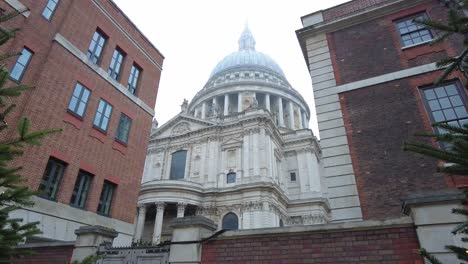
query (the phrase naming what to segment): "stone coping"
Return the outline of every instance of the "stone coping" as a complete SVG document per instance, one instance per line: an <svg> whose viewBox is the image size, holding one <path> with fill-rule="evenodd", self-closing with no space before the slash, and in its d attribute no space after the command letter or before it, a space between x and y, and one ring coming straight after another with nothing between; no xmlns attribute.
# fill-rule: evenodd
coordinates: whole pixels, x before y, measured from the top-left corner
<svg viewBox="0 0 468 264"><path fill-rule="evenodd" d="M412 206L427 204L442 203L464 200L465 196L463 192L457 189L448 189L446 190L442 190L426 192L416 193L409 196L403 199L402 209L403 213L408 215L410 211Z"/></svg>
<svg viewBox="0 0 468 264"><path fill-rule="evenodd" d="M204 227L205 228L213 231L217 229L217 225L215 224L213 220L207 218L202 216L190 216L181 218L176 218L170 222L170 227L174 228L178 228L194 226Z"/></svg>
<svg viewBox="0 0 468 264"><path fill-rule="evenodd" d="M36 248L55 247L68 247L76 245L74 241L55 241L53 242L46 242L28 243L19 245L15 248L23 249Z"/></svg>
<svg viewBox="0 0 468 264"><path fill-rule="evenodd" d="M399 218L382 220L372 220L349 222L326 224L317 225L295 226L276 228L246 229L248 230L233 230L227 231L217 238L215 239L231 239L243 237L249 237L254 236L258 237L265 236L279 236L301 234L315 232L325 233L326 232L337 232L381 229L414 226L413 220L409 217L403 217Z"/></svg>
<svg viewBox="0 0 468 264"><path fill-rule="evenodd" d="M76 230L75 229L75 234L78 235L89 234L93 234L106 236L112 238L114 238L118 236L118 232L113 229L101 226L83 226Z"/></svg>

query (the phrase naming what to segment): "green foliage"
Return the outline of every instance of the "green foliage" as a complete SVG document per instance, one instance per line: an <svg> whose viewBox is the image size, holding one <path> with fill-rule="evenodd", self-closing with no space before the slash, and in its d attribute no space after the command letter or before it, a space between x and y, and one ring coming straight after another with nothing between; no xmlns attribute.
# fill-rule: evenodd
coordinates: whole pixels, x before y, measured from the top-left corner
<svg viewBox="0 0 468 264"><path fill-rule="evenodd" d="M451 126L444 123L436 123L432 126L446 132L446 134L421 134L418 136L434 138L436 142L445 144L445 149L441 149L433 146L418 142L406 142L404 145L404 150L414 152L441 160L446 162L445 164L438 167L437 171L449 174L464 175L468 175L468 124L461 127ZM456 255L461 260L468 261L468 256L467 249L465 248L450 245L445 247ZM468 234L468 221L455 227L452 233L455 235L461 235L465 236ZM423 257L433 264L442 264L438 259L431 255L425 250L421 248L420 252ZM464 209L453 209L452 213L464 215L468 215L468 210ZM468 204L468 189L465 192L465 199L461 202L465 205ZM466 236L463 241L467 242Z"/></svg>
<svg viewBox="0 0 468 264"><path fill-rule="evenodd" d="M431 138L445 147L441 148L419 142L408 142L404 144L404 150L435 158L446 162L437 168L437 172L456 175L468 175L468 124L461 127L452 126L445 123L436 123L431 125L439 131L444 131L444 133L438 134L421 134L418 136ZM450 8L448 14L448 21L446 24L436 21L415 21L439 32L438 36L432 41L432 45L436 44L453 35L457 35L463 38L464 49L458 56L447 58L437 63L438 67L445 68L442 74L433 83L438 84L446 79L453 71L457 70L464 74L465 80L465 87L468 87L468 18L464 14L468 9L468 0L440 0ZM468 261L468 249L464 247L460 247L451 245L445 247L455 254L460 261ZM462 242L468 242L468 220L455 227L451 234L462 236ZM420 253L429 263L436 264L443 264L437 258L428 253L425 249L421 249ZM468 216L468 210L464 209L453 209L452 213ZM468 189L461 204L468 205Z"/></svg>
<svg viewBox="0 0 468 264"><path fill-rule="evenodd" d="M18 122L17 129L17 136L10 138L6 138L6 134L11 128L6 121L7 115L14 110L15 105L10 103L10 98L19 96L23 92L33 88L29 86L23 85L7 86L9 77L9 72L4 63L7 59L20 55L16 52L8 52L0 56L0 135L2 135L0 142L0 260L10 260L16 254L22 254L26 253L15 250L17 245L29 237L40 234L40 232L37 227L38 222L28 223L23 223L22 219L14 218L9 218L9 213L20 208L33 205L31 198L35 193L24 185L25 180L20 176L21 167L11 167L11 162L17 157L23 154L26 145L39 145L42 138L46 135L60 131L58 130L30 131L31 124L28 118L23 118ZM17 16L19 12L13 12L0 16L0 45L4 44L15 35L18 29L9 29L4 27L2 23Z"/></svg>
<svg viewBox="0 0 468 264"><path fill-rule="evenodd" d="M439 0L450 8L448 12L448 20L446 24L438 21L428 20L415 20L415 22L424 25L438 33L431 43L432 46L443 41L453 35L456 35L464 37L464 49L457 57L449 57L437 63L438 68L445 68L441 75L434 81L436 85L447 79L447 78L455 69L463 73L465 77L465 87L467 86L468 74L468 39L465 34L468 34L468 17L464 16L464 12L468 11L468 0Z"/></svg>

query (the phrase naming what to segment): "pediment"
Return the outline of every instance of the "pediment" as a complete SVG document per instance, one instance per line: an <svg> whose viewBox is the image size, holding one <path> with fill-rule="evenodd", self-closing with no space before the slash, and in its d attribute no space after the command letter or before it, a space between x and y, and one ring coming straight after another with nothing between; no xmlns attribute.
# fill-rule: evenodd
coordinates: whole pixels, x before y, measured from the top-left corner
<svg viewBox="0 0 468 264"><path fill-rule="evenodd" d="M151 138L158 138L183 135L187 133L209 127L214 125L214 123L203 120L189 116L180 114L170 120L155 131L151 136Z"/></svg>

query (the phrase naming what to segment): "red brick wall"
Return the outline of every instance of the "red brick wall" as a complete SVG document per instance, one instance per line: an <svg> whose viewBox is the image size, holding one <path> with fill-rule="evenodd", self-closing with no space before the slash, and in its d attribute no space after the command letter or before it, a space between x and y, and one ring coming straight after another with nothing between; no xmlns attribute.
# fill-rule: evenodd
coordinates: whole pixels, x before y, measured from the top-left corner
<svg viewBox="0 0 468 264"><path fill-rule="evenodd" d="M70 246L65 246L43 247L30 249L34 254L30 256L25 256L19 257L13 260L13 264L69 264L73 253L74 246L72 245Z"/></svg>
<svg viewBox="0 0 468 264"><path fill-rule="evenodd" d="M353 231L347 230L342 230L335 232L322 232L269 235L258 237L238 237L230 239L221 239L208 242L202 245L202 263L206 264L223 263L254 263L258 264L291 263L314 263L318 264L327 263L377 263L400 264L423 264L422 259L417 252L419 245L414 227L401 227L372 230Z"/></svg>
<svg viewBox="0 0 468 264"><path fill-rule="evenodd" d="M323 11L323 16L325 21L330 21L345 16L365 10L366 8L377 7L384 4L393 2L396 0L354 0L328 9Z"/></svg>
<svg viewBox="0 0 468 264"><path fill-rule="evenodd" d="M334 70L338 85L357 81L405 69L438 61L448 55L456 55L461 48L460 43L455 37L442 43L432 46L425 44L410 48L402 49L400 42L400 37L394 25L394 21L413 14L425 11L432 20L446 20L447 9L441 5L438 0L430 0L413 8L408 9L370 21L362 23L333 32L328 33L327 37L330 47Z"/></svg>
<svg viewBox="0 0 468 264"><path fill-rule="evenodd" d="M42 147L30 147L23 157L17 160L18 165L24 166L23 174L28 180L28 184L34 191L38 189L49 156L54 156L68 163L58 194L58 202L69 204L79 169L84 169L94 174L85 210L96 212L104 179L118 184L111 210L111 217L131 223L134 219L137 200L151 126L152 116L146 112L52 39L58 32L86 54L92 36L98 26L109 36L99 66L107 72L112 54L117 45L127 53L119 82L126 87L131 67L134 61L144 69L136 96L150 107L154 107L161 72L96 6L92 0L73 1L69 0L62 0L50 22L41 17L41 13L47 1L23 0L24 4L31 9L31 15L27 18L20 16L10 23L21 28L16 38L0 50L21 50L24 45L34 52L32 60L24 75L22 83L34 85L34 90L26 92L16 100L19 106L9 117L9 123L12 128L9 137L15 135L16 123L20 116L26 116L32 120L32 129L62 128L64 132L44 138ZM162 64L163 58L117 8L108 0L98 0L108 12L148 53L156 61ZM67 107L76 82L80 82L92 91L84 117L81 121L67 113ZM93 128L93 121L100 97L114 105L107 133L102 133ZM133 119L127 146L121 145L114 140L121 112ZM9 6L2 0L0 7L10 10ZM10 69L17 59L11 59L7 65Z"/></svg>
<svg viewBox="0 0 468 264"><path fill-rule="evenodd" d="M429 120L421 101L418 87L432 83L439 73L427 74L368 87L347 92L340 94L340 101L358 189L364 219L380 219L401 215L401 199L414 192L444 189L448 187L443 175L435 173L437 161L433 159L410 152L402 151L403 142L415 139L413 135L418 132L432 131Z"/></svg>

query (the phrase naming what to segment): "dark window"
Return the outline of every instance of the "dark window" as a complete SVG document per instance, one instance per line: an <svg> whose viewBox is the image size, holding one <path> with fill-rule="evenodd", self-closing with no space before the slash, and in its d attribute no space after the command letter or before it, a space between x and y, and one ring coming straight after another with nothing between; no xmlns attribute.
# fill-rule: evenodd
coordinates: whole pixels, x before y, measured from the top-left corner
<svg viewBox="0 0 468 264"><path fill-rule="evenodd" d="M90 90L85 87L79 83L77 83L69 103L68 110L77 115L80 117L83 117L86 108L90 93L91 93Z"/></svg>
<svg viewBox="0 0 468 264"><path fill-rule="evenodd" d="M20 81L22 78L26 69L28 66L31 60L33 53L32 51L24 47L21 53L21 54L18 58L10 74L11 78L16 81Z"/></svg>
<svg viewBox="0 0 468 264"><path fill-rule="evenodd" d="M133 64L131 70L128 82L128 87L129 91L133 94L135 94L138 86L140 76L142 71L140 67L135 64Z"/></svg>
<svg viewBox="0 0 468 264"><path fill-rule="evenodd" d="M296 173L294 172L290 172L290 181L292 182L296 181Z"/></svg>
<svg viewBox="0 0 468 264"><path fill-rule="evenodd" d="M97 30L94 34L89 47L87 55L95 64L97 64L101 56L107 37L99 30Z"/></svg>
<svg viewBox="0 0 468 264"><path fill-rule="evenodd" d="M234 172L229 172L227 175L227 183L235 183L236 181L236 173Z"/></svg>
<svg viewBox="0 0 468 264"><path fill-rule="evenodd" d="M47 4L44 9L42 13L42 16L46 19L50 21L52 17L55 12L56 9L59 2L59 0L48 0Z"/></svg>
<svg viewBox="0 0 468 264"><path fill-rule="evenodd" d="M171 180L176 180L183 179L185 175L185 169L186 161L187 151L183 150L176 152L172 154L170 177Z"/></svg>
<svg viewBox="0 0 468 264"><path fill-rule="evenodd" d="M56 159L50 158L47 164L39 189L40 196L52 200L56 200L59 187L62 178L65 170L66 164Z"/></svg>
<svg viewBox="0 0 468 264"><path fill-rule="evenodd" d="M229 229L234 230L239 228L238 225L238 219L237 215L231 212L230 212L223 217L222 224L222 229Z"/></svg>
<svg viewBox="0 0 468 264"><path fill-rule="evenodd" d="M80 170L74 187L70 203L72 205L81 208L85 208L86 202L87 197L91 181L93 176L90 174Z"/></svg>
<svg viewBox="0 0 468 264"><path fill-rule="evenodd" d="M280 219L279 222L279 227L284 227L284 224L282 219Z"/></svg>
<svg viewBox="0 0 468 264"><path fill-rule="evenodd" d="M104 181L104 182L100 198L98 207L97 212L104 215L109 215L110 213L111 205L114 192L116 188L116 185L110 182L106 181Z"/></svg>
<svg viewBox="0 0 468 264"><path fill-rule="evenodd" d="M111 116L112 110L112 105L111 105L106 101L104 99L100 99L97 111L93 122L94 126L102 130L103 131L107 131L109 120Z"/></svg>
<svg viewBox="0 0 468 264"><path fill-rule="evenodd" d="M123 143L127 143L128 141L129 134L132 121L129 117L122 113L120 119L119 124L117 129L116 138L119 141Z"/></svg>
<svg viewBox="0 0 468 264"><path fill-rule="evenodd" d="M121 68L125 55L125 54L121 49L117 48L114 51L111 62L109 68L109 73L112 78L116 80L118 80L120 76Z"/></svg>
<svg viewBox="0 0 468 264"><path fill-rule="evenodd" d="M426 110L429 114L432 122L439 122L446 123L453 126L463 126L464 124L468 124L468 117L465 92L458 82L452 82L440 86L422 89L422 96ZM443 129L439 129L436 132L441 134L446 133Z"/></svg>
<svg viewBox="0 0 468 264"><path fill-rule="evenodd" d="M419 13L419 14L409 17L400 20L395 23L398 31L400 35L401 42L404 47L410 46L425 42L432 40L433 36L430 30L423 25L415 23L414 20L428 20L426 13Z"/></svg>

